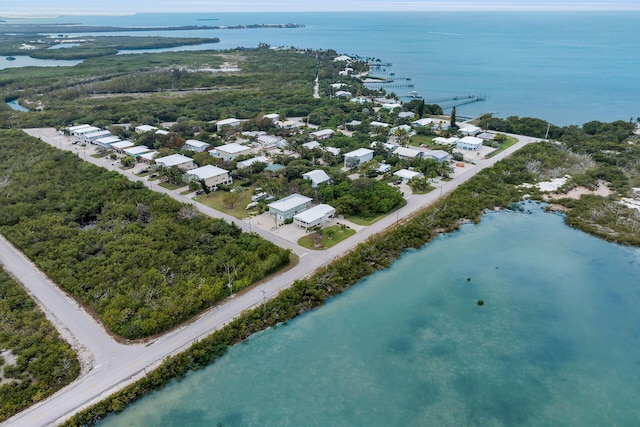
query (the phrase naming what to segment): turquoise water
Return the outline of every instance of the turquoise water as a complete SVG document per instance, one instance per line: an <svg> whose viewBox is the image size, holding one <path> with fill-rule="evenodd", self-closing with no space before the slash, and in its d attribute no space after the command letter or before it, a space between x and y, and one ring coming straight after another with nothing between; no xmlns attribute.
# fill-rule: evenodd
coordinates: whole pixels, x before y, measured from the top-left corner
<svg viewBox="0 0 640 427"><path fill-rule="evenodd" d="M262 41L275 46L333 49L341 53L372 57L393 63L392 71L398 76L411 77L415 88L388 89L402 96L415 89L426 98L486 93L488 101L458 107L458 115L474 116L487 112L503 117L515 115L543 118L557 125L581 124L591 120L628 120L639 116L640 85L636 84L640 69L640 35L640 12L448 12L378 13L243 13L199 14L142 14L127 16L57 18L56 22L78 22L93 25L136 26L224 25L286 23L304 24L306 28L290 29L205 30L169 32L158 31L123 33L118 34L211 37L221 38L216 48L255 47ZM220 18L214 21L200 21L204 18Z"/></svg>
<svg viewBox="0 0 640 427"><path fill-rule="evenodd" d="M142 399L120 414L108 417L100 426L283 426L583 426L640 425L640 283L640 250L607 243L565 226L561 217L530 206L532 214L500 213L486 214L479 225L464 225L459 232L443 236L421 250L408 252L389 269L373 275L322 307L275 329L267 330L234 347L218 362ZM477 299L485 300L485 306L477 306Z"/></svg>

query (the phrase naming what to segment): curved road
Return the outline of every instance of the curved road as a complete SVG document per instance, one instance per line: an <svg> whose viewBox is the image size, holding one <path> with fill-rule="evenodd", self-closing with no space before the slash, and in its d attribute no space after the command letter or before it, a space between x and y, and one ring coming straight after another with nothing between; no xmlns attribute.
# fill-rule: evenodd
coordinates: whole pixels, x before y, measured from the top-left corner
<svg viewBox="0 0 640 427"><path fill-rule="evenodd" d="M310 251L267 231L255 228L251 230L249 224L197 203L198 209L208 215L234 222L246 231L253 231L282 247L290 249L300 257L299 263L294 267L206 311L190 323L177 328L146 344L123 344L116 341L81 307L54 284L30 261L0 236L0 261L30 292L56 326L80 354L83 364L83 372L77 380L54 395L4 422L1 426L42 426L59 424L81 409L100 400L139 378L159 365L164 358L184 350L195 341L222 327L243 311L252 308L277 295L280 290L291 286L294 280L311 274L330 260L340 257L358 244L429 205L475 175L479 171L490 166L527 144L540 139L511 135L518 139L518 143L494 158L478 160L476 165L429 194L408 196L406 205L398 211L359 231L355 235L322 253ZM79 151L77 146L71 144L68 138L59 134L52 128L24 130L30 135L40 138L55 147L72 151ZM192 200L125 171L117 170L132 179L139 180L154 191L161 191L180 201L193 204ZM113 162L85 155L85 160L109 169Z"/></svg>

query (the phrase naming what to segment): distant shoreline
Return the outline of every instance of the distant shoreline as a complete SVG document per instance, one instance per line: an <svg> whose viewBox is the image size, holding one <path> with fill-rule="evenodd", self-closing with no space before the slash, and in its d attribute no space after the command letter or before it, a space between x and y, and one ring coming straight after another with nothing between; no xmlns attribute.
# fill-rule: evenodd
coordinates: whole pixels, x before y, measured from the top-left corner
<svg viewBox="0 0 640 427"><path fill-rule="evenodd" d="M274 28L303 28L305 25L292 23L282 24L258 24L242 25L220 26L200 26L196 25L186 26L156 26L134 27L95 26L71 23L67 24L57 24L53 25L45 24L0 24L0 31L23 34L32 33L75 33L98 32L131 32L156 31L160 30L167 31L212 30L235 29L251 29Z"/></svg>

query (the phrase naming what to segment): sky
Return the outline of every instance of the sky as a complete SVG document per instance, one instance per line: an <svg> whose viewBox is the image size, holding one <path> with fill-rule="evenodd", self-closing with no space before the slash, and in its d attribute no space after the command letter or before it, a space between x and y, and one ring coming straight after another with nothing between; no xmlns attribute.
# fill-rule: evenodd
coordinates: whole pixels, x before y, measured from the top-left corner
<svg viewBox="0 0 640 427"><path fill-rule="evenodd" d="M238 0L78 0L0 0L0 16L8 17L15 16L25 16L30 17L54 15L122 14L164 12L289 12L341 11L467 11L561 10L633 10L640 11L640 0L481 0L402 0L396 1L388 0Z"/></svg>

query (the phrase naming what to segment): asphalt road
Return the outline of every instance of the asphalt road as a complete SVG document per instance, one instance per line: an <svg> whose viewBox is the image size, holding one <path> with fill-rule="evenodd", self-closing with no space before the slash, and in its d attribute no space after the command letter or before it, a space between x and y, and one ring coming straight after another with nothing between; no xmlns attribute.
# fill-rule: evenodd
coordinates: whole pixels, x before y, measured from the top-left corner
<svg viewBox="0 0 640 427"><path fill-rule="evenodd" d="M476 165L429 194L408 196L406 205L398 211L363 229L350 238L323 252L311 251L267 231L255 228L251 230L282 247L290 249L299 256L299 263L294 267L208 310L193 321L145 344L133 344L119 343L106 332L103 327L54 284L27 259L4 239L0 237L0 262L26 287L64 336L68 338L83 360L83 372L77 380L54 395L2 423L1 426L34 426L57 425L84 407L98 401L144 375L159 365L164 358L184 350L195 341L222 327L243 311L258 306L292 284L296 279L309 275L332 260L341 256L374 234L394 225L446 195L480 171L524 146L539 139L513 135L519 142L494 158L478 160ZM194 204L193 200L159 186L155 183L113 167L111 161L91 157L52 128L24 130L30 135L40 138L55 147L75 152L86 160L103 167L115 170L143 183L153 190L165 193L179 201ZM250 224L195 202L199 210L208 215L233 222L250 232Z"/></svg>

